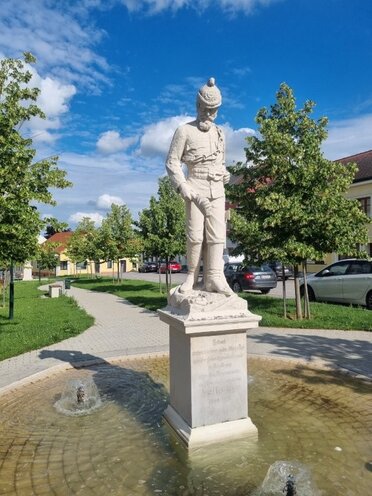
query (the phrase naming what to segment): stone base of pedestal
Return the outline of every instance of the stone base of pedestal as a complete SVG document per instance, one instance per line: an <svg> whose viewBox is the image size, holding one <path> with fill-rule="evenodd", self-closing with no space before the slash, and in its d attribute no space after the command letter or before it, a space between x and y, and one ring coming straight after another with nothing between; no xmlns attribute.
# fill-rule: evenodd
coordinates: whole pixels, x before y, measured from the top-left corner
<svg viewBox="0 0 372 496"><path fill-rule="evenodd" d="M170 406L166 409L165 417L168 423L188 447L198 446L248 435L257 435L257 430L248 416L247 357L247 345L246 334L249 329L257 327L260 317L249 312L246 301L235 295L228 296L200 291L194 293L187 298L179 294L177 292L170 295L168 308L158 311L160 319L169 325L170 337Z"/></svg>
<svg viewBox="0 0 372 496"><path fill-rule="evenodd" d="M236 439L245 438L249 438L255 441L258 439L258 430L249 417L237 420L224 422L193 428L188 425L179 414L175 411L173 407L169 405L164 413L164 418L168 425L187 447L191 449L211 444Z"/></svg>

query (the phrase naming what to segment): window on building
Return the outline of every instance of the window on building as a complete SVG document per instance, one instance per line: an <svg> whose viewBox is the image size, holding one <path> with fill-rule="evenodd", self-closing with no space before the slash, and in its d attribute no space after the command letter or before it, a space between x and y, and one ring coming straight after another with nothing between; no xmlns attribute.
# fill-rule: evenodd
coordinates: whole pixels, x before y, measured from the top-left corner
<svg viewBox="0 0 372 496"><path fill-rule="evenodd" d="M68 261L61 261L60 264L60 270L68 270Z"/></svg>
<svg viewBox="0 0 372 496"><path fill-rule="evenodd" d="M87 263L85 260L84 262L80 262L76 263L76 268L79 269L86 269L87 267Z"/></svg>
<svg viewBox="0 0 372 496"><path fill-rule="evenodd" d="M113 264L112 260L108 260L107 263L107 268L110 269L112 268Z"/></svg>
<svg viewBox="0 0 372 496"><path fill-rule="evenodd" d="M369 197L361 197L363 198L358 198L362 211L371 217L371 198Z"/></svg>

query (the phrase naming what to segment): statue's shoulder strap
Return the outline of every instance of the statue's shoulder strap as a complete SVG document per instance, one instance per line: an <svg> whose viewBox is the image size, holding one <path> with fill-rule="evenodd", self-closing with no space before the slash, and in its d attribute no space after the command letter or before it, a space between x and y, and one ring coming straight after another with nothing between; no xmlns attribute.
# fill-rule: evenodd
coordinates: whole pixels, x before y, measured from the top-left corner
<svg viewBox="0 0 372 496"><path fill-rule="evenodd" d="M225 139L223 130L220 126L216 125L215 125L218 136L218 147L219 149L224 147L224 143Z"/></svg>

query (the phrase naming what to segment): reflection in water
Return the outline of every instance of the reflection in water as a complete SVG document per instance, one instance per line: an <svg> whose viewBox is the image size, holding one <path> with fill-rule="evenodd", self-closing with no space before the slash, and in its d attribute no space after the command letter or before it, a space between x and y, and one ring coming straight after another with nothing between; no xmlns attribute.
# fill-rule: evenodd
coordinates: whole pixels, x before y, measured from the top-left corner
<svg viewBox="0 0 372 496"><path fill-rule="evenodd" d="M173 439L162 423L162 415L168 400L167 358L149 359L128 360L116 365L108 364L70 371L30 385L0 398L0 495L11 494L104 495L229 496L250 496L261 486L270 467L278 460L297 460L300 465L308 467L323 496L371 494L372 474L369 468L372 458L371 436L372 432L372 405L371 384L325 371L293 366L283 361L249 360L249 372L253 379L249 385L249 414L259 431L258 443L243 439L197 449L188 453L178 441ZM85 380L95 385L103 406L87 416L61 414L54 407L55 399L61 400L65 381L75 381L74 405L84 405L85 400L78 401L78 385L84 385L84 395L89 397ZM292 466L290 473L295 477L298 495L300 480ZM286 478L280 480L279 494L283 494Z"/></svg>

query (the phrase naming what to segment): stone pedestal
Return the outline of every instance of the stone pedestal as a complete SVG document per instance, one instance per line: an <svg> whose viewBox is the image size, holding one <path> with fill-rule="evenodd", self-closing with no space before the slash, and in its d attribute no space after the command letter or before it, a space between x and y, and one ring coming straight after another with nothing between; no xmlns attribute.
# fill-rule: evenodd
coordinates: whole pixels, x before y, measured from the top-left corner
<svg viewBox="0 0 372 496"><path fill-rule="evenodd" d="M165 419L189 448L224 440L250 435L256 436L258 431L248 416L247 361L246 333L248 329L257 327L260 317L252 314L248 311L246 301L235 295L228 296L200 291L186 297L179 294L177 287L170 296L168 308L159 311L159 318L170 326L170 403L165 412Z"/></svg>
<svg viewBox="0 0 372 496"><path fill-rule="evenodd" d="M32 273L32 266L30 262L25 262L23 269L23 276L22 280L25 281L31 281L33 280Z"/></svg>

